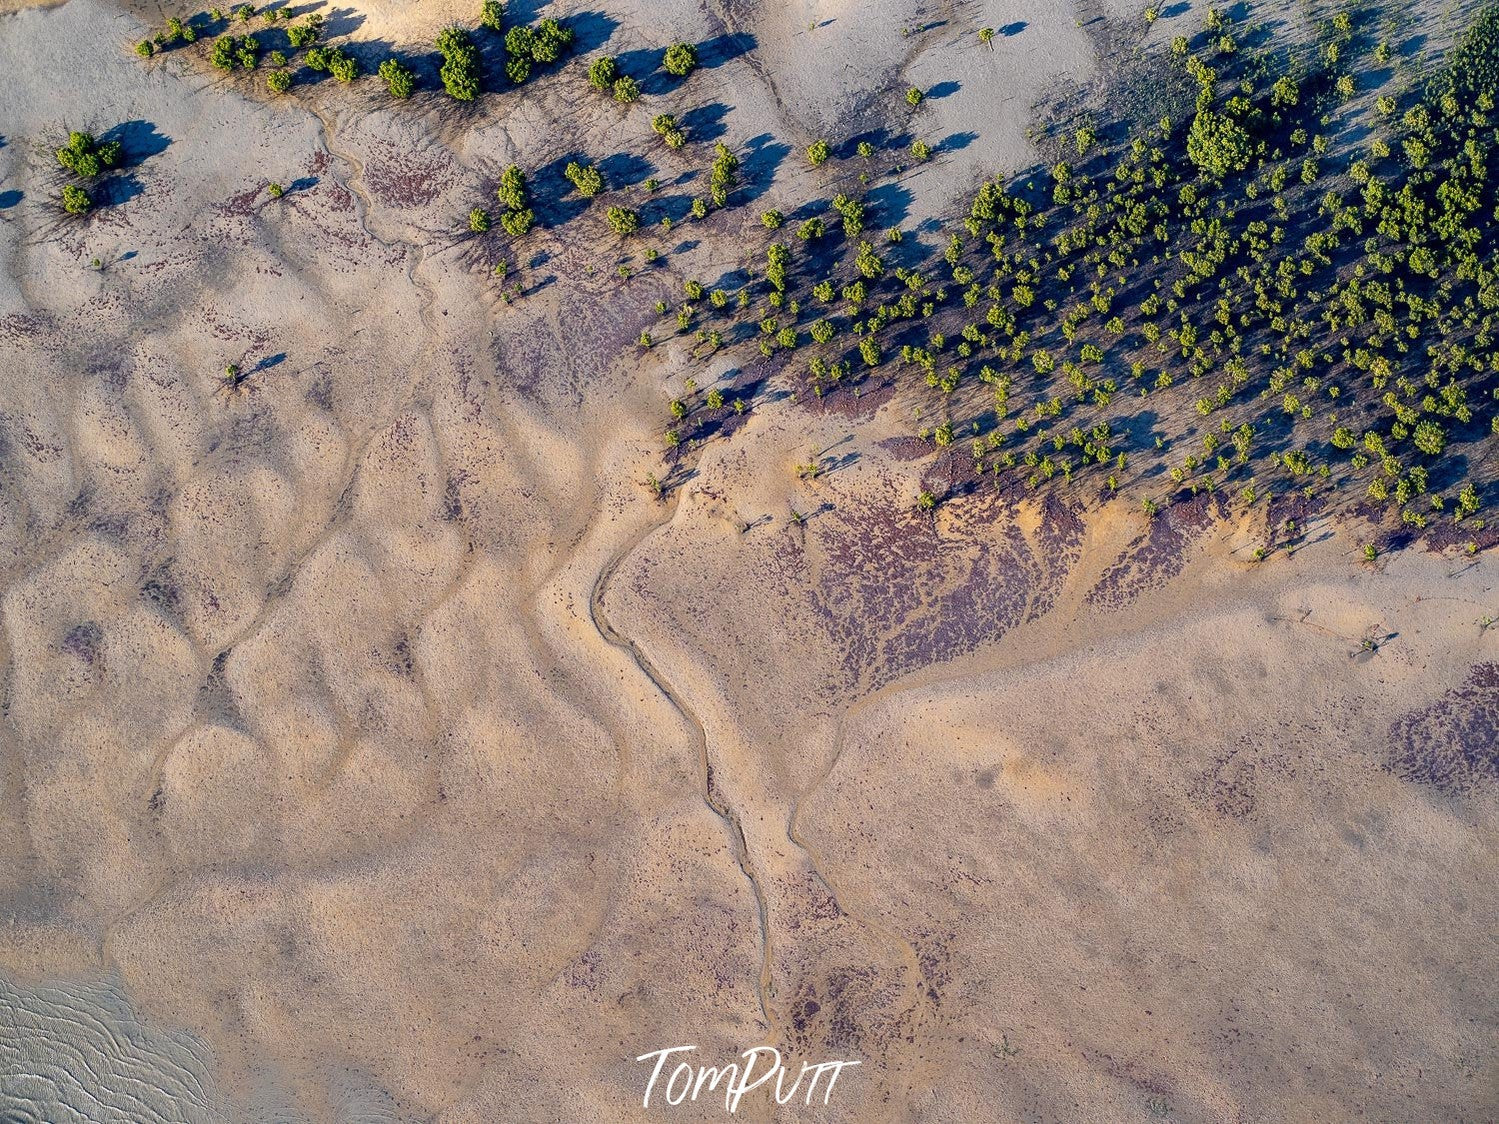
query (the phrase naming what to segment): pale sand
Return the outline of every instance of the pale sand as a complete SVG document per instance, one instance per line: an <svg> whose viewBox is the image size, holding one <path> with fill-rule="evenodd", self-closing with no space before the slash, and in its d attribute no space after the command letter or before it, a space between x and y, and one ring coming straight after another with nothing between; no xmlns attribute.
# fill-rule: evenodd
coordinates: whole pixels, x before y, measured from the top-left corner
<svg viewBox="0 0 1499 1124"><path fill-rule="evenodd" d="M5 1010L35 1010L98 1050L96 1026L146 1024L141 1050L162 1058L154 1108L169 1116L188 1072L211 1116L253 1120L643 1120L641 1052L691 1041L711 1061L767 1039L804 1058L860 1058L832 1102L784 1120L1142 1119L1471 1119L1493 1114L1494 778L1439 788L1390 771L1424 707L1488 715L1472 669L1499 662L1493 564L1414 553L1361 565L1357 527L1254 567L1260 527L1183 524L1152 568L1145 521L1122 504L1087 519L984 499L945 508L933 525L909 512L928 463L902 461L880 440L910 434L910 404L897 399L867 421L766 400L665 505L649 496L665 403L690 370L673 344L637 360L631 341L686 277L717 278L734 227L829 190L800 152L816 136L909 127L905 85L960 84L914 115L922 136L978 135L900 183L884 202L911 224L944 210L982 173L1028 165L1031 104L1051 80L1090 82L1100 66L1071 9L851 4L611 7L610 51L751 33L759 48L696 74L674 104L746 154L746 206L662 241L670 265L620 288L599 210L529 240L552 260L521 276L544 289L504 307L488 272L504 248L459 234L505 164L642 148L657 98L627 109L581 97L576 73L494 98L470 118L329 87L269 106L173 56L146 67L128 51L142 25L93 0L0 21L0 191L24 194L0 213L0 584L4 688L0 876ZM133 120L148 155L134 171L141 193L80 226L57 221L49 140ZM425 40L459 5L367 5L356 39ZM41 1062L0 1034L0 1096ZM1418 752L1440 756L1454 720L1439 709ZM663 181L706 163L650 148ZM822 450L844 466L810 483L794 467ZM970 29L1024 22L986 52ZM253 373L237 394L218 386L228 362ZM274 204L261 187L310 181ZM912 42L895 28L947 18Z"/></svg>

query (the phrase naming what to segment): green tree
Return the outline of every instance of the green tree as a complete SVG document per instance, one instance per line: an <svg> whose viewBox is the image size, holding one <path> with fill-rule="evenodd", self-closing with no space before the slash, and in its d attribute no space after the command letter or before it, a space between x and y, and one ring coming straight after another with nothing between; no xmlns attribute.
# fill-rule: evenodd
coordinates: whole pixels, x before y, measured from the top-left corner
<svg viewBox="0 0 1499 1124"><path fill-rule="evenodd" d="M632 104L641 97L641 89L638 82L634 78L627 76L621 76L614 81L612 88L612 94L615 100L622 104Z"/></svg>
<svg viewBox="0 0 1499 1124"><path fill-rule="evenodd" d="M594 60L588 67L588 76L590 84L601 92L610 92L615 82L619 77L617 61L613 56L604 55Z"/></svg>
<svg viewBox="0 0 1499 1124"><path fill-rule="evenodd" d="M453 24L443 29L436 38L435 45L445 60L440 69L440 76L447 93L457 101L473 101L482 89L480 56L469 32Z"/></svg>
<svg viewBox="0 0 1499 1124"><path fill-rule="evenodd" d="M62 187L61 196L62 206L67 213L76 215L86 213L92 206L92 201L89 195L81 188L73 184L67 184Z"/></svg>
<svg viewBox="0 0 1499 1124"><path fill-rule="evenodd" d="M493 32L499 32L503 30L504 5L502 0L482 0L480 11L480 24Z"/></svg>
<svg viewBox="0 0 1499 1124"><path fill-rule="evenodd" d="M283 94L289 90L292 84L292 73L285 69L277 69L268 74L266 80L267 88L273 93L278 95Z"/></svg>
<svg viewBox="0 0 1499 1124"><path fill-rule="evenodd" d="M411 97L415 88L415 72L393 56L381 63L377 72L379 77L385 81L392 97L403 100Z"/></svg>
<svg viewBox="0 0 1499 1124"><path fill-rule="evenodd" d="M570 181L581 196L590 200L605 188L604 177L595 167L587 163L569 162L564 171L565 177Z"/></svg>
<svg viewBox="0 0 1499 1124"><path fill-rule="evenodd" d="M491 227L491 217L487 209L476 207L470 211L468 219L470 232L483 233L488 231Z"/></svg>
<svg viewBox="0 0 1499 1124"><path fill-rule="evenodd" d="M639 230L640 220L638 213L633 210L617 206L611 206L607 212L607 219L614 232L623 238Z"/></svg>
<svg viewBox="0 0 1499 1124"><path fill-rule="evenodd" d="M668 47L664 56L663 65L667 72L677 77L682 78L690 74L698 65L697 51L694 45L683 42L677 42Z"/></svg>
<svg viewBox="0 0 1499 1124"><path fill-rule="evenodd" d="M1196 114L1188 133L1187 152L1189 159L1201 170L1219 179L1247 168L1252 154L1252 145L1249 135L1237 121L1204 106Z"/></svg>
<svg viewBox="0 0 1499 1124"><path fill-rule="evenodd" d="M831 154L831 148L826 140L817 140L807 148L807 156L813 167L819 166L827 161Z"/></svg>

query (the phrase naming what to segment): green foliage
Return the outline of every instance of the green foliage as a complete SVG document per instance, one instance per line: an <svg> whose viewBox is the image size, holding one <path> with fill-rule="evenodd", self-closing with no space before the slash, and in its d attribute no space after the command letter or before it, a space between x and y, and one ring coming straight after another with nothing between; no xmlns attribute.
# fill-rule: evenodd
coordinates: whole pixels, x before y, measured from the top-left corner
<svg viewBox="0 0 1499 1124"><path fill-rule="evenodd" d="M501 226L511 237L520 237L527 233L534 224L534 212L528 208L515 210L509 210L502 213L500 217Z"/></svg>
<svg viewBox="0 0 1499 1124"><path fill-rule="evenodd" d="M610 92L615 82L620 76L618 72L617 61L614 57L605 55L594 60L588 67L588 76L590 84L596 89L602 92Z"/></svg>
<svg viewBox="0 0 1499 1124"><path fill-rule="evenodd" d="M485 208L474 207L470 212L468 218L469 231L476 233L483 233L491 229L491 216Z"/></svg>
<svg viewBox="0 0 1499 1124"><path fill-rule="evenodd" d="M831 148L826 140L817 140L807 148L807 154L809 161L814 167L820 166L828 160L831 154Z"/></svg>
<svg viewBox="0 0 1499 1124"><path fill-rule="evenodd" d="M564 171L565 177L573 184L579 195L590 200L605 188L604 176L593 166L587 163L569 162Z"/></svg>
<svg viewBox="0 0 1499 1124"><path fill-rule="evenodd" d="M152 40L146 39L137 43L135 49L136 53L140 56L148 59L152 57L154 53L154 46Z"/></svg>
<svg viewBox="0 0 1499 1124"><path fill-rule="evenodd" d="M530 77L534 65L547 65L557 62L573 44L575 35L572 29L553 18L544 19L534 28L517 25L506 31L505 48L507 53L506 72L511 82L518 85L524 83Z"/></svg>
<svg viewBox="0 0 1499 1124"><path fill-rule="evenodd" d="M517 165L509 165L502 174L496 194L498 199L507 210L520 210L528 207L529 197L525 175Z"/></svg>
<svg viewBox="0 0 1499 1124"><path fill-rule="evenodd" d="M621 104L630 104L638 100L641 95L641 89L638 82L634 78L627 76L621 76L615 80L612 86L612 97Z"/></svg>
<svg viewBox="0 0 1499 1124"><path fill-rule="evenodd" d="M1252 155L1252 147L1248 133L1239 123L1229 117L1204 106L1198 110L1189 129L1187 141L1187 155L1195 165L1205 173L1221 179L1247 168Z"/></svg>
<svg viewBox="0 0 1499 1124"><path fill-rule="evenodd" d="M267 75L266 81L267 87L272 93L278 95L286 93L292 85L292 73L285 69L276 69Z"/></svg>
<svg viewBox="0 0 1499 1124"><path fill-rule="evenodd" d="M122 146L118 141L100 142L87 132L74 131L69 134L68 144L56 150L55 155L59 165L79 178L87 179L100 175L103 171L118 166L123 156Z"/></svg>
<svg viewBox="0 0 1499 1124"><path fill-rule="evenodd" d="M766 229L774 231L780 228L784 222L784 215L778 210L771 209L762 213L761 218L762 224Z"/></svg>
<svg viewBox="0 0 1499 1124"><path fill-rule="evenodd" d="M468 31L453 24L443 29L436 38L435 46L445 59L440 69L440 76L447 93L457 101L473 101L482 90L482 71L479 53Z"/></svg>
<svg viewBox="0 0 1499 1124"><path fill-rule="evenodd" d="M919 106L924 99L924 94L919 88L911 87L906 92L905 99L910 106L915 107Z"/></svg>
<svg viewBox="0 0 1499 1124"><path fill-rule="evenodd" d="M640 225L640 218L636 211L618 206L611 206L607 212L607 220L612 230L621 237L627 236L637 231Z"/></svg>
<svg viewBox="0 0 1499 1124"><path fill-rule="evenodd" d="M491 31L498 32L503 30L504 7L503 0L482 0L480 10L480 24Z"/></svg>
<svg viewBox="0 0 1499 1124"><path fill-rule="evenodd" d="M410 98L414 92L416 83L415 72L399 60L393 57L382 62L377 71L378 76L386 82L388 91L392 97L403 100Z"/></svg>
<svg viewBox="0 0 1499 1124"><path fill-rule="evenodd" d="M699 65L696 47L690 43L678 42L668 47L663 58L664 69L669 73L679 78L686 77Z"/></svg>
<svg viewBox="0 0 1499 1124"><path fill-rule="evenodd" d="M64 211L70 214L77 215L86 213L92 206L92 200L85 190L73 184L65 184L61 191L61 201Z"/></svg>
<svg viewBox="0 0 1499 1124"><path fill-rule="evenodd" d="M730 193L737 184L738 159L728 147L721 142L716 142L715 147L715 159L710 171L710 189L714 205L721 207L726 205Z"/></svg>
<svg viewBox="0 0 1499 1124"><path fill-rule="evenodd" d="M328 62L329 73L337 80L344 83L352 82L359 74L359 65L357 59L352 56L345 54L340 48L332 48L330 52Z"/></svg>

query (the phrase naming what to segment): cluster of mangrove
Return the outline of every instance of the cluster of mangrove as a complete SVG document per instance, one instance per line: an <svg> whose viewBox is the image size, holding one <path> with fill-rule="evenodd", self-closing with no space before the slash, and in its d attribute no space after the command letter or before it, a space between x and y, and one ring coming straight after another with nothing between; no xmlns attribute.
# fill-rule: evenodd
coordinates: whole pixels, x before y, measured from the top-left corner
<svg viewBox="0 0 1499 1124"><path fill-rule="evenodd" d="M1313 41L1286 45L1213 9L1196 41L1177 36L1146 82L1162 115L1144 120L1073 120L1052 130L1056 161L1008 181L985 182L937 248L924 249L895 229L878 238L867 229L873 211L851 182L796 226L797 239L769 241L758 276L716 288L690 279L672 325L641 338L646 347L671 332L688 337L695 358L753 342L765 363L794 373L814 396L904 386L921 438L946 454L952 479L963 486L1082 487L1091 495L1132 494L1149 514L1174 496L1214 491L1247 504L1275 494L1391 512L1417 530L1443 514L1480 531L1499 426L1499 353L1494 346L1499 297L1496 95L1499 91L1499 4L1484 7L1437 71L1421 77L1351 11L1323 20ZM674 403L665 443L682 448L716 412L700 393ZM812 166L846 163L821 141L806 153ZM769 210L763 221L774 238L784 215Z"/></svg>

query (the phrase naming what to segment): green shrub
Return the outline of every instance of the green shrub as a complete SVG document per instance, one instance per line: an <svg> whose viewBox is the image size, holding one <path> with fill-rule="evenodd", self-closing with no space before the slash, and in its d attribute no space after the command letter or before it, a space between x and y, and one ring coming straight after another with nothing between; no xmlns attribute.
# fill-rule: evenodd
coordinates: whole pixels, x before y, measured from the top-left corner
<svg viewBox="0 0 1499 1124"><path fill-rule="evenodd" d="M411 97L415 88L415 72L396 58L389 58L380 64L377 72L379 77L385 81L391 96L403 100Z"/></svg>
<svg viewBox="0 0 1499 1124"><path fill-rule="evenodd" d="M609 224L616 234L622 237L630 235L639 229L640 221L638 213L633 210L616 206L608 208L607 217Z"/></svg>
<svg viewBox="0 0 1499 1124"><path fill-rule="evenodd" d="M831 155L831 148L826 140L818 140L808 147L807 152L808 158L813 167L819 166L827 161Z"/></svg>
<svg viewBox="0 0 1499 1124"><path fill-rule="evenodd" d="M62 206L67 213L76 215L86 213L92 206L92 201L88 194L81 188L72 184L67 184L62 188L61 195Z"/></svg>
<svg viewBox="0 0 1499 1124"><path fill-rule="evenodd" d="M480 21L481 25L497 33L503 29L504 6L502 0L482 0L480 12Z"/></svg>
<svg viewBox="0 0 1499 1124"><path fill-rule="evenodd" d="M289 90L292 84L292 74L288 70L278 69L271 72L267 77L266 81L268 89L275 94L283 94Z"/></svg>
<svg viewBox="0 0 1499 1124"><path fill-rule="evenodd" d="M695 45L683 42L677 42L668 47L663 58L663 65L667 72L677 77L687 77L698 65L698 58Z"/></svg>
<svg viewBox="0 0 1499 1124"><path fill-rule="evenodd" d="M641 90L637 81L629 76L622 76L613 83L612 93L615 100L623 104L629 104L638 100L641 95Z"/></svg>
<svg viewBox="0 0 1499 1124"><path fill-rule="evenodd" d="M610 56L601 56L588 66L588 79L592 86L602 92L609 92L619 77L616 58Z"/></svg>
<svg viewBox="0 0 1499 1124"><path fill-rule="evenodd" d="M580 195L588 199L595 197L605 187L603 175L593 166L586 163L570 162L564 170L564 175L574 186Z"/></svg>
<svg viewBox="0 0 1499 1124"><path fill-rule="evenodd" d="M480 55L468 31L456 26L449 26L438 35L435 44L445 60L439 72L445 89L450 96L459 101L473 101L482 88Z"/></svg>

